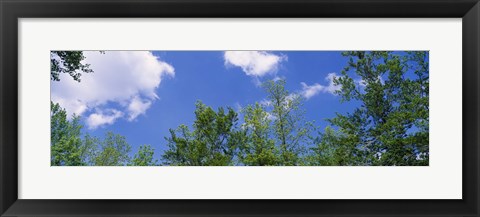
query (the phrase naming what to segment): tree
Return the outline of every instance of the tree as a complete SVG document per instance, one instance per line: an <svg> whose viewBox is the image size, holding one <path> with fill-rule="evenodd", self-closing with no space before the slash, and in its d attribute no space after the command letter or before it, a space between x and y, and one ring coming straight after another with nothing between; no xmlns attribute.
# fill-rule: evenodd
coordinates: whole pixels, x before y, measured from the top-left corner
<svg viewBox="0 0 480 217"><path fill-rule="evenodd" d="M228 108L226 113L225 109L220 107L216 113L213 109L198 101L196 104L195 114L196 118L193 125L193 132L191 132L187 126L183 125L179 126L176 130L170 129L171 136L166 138L168 149L164 153L162 157L163 161L169 165L210 166L233 165L238 143L241 138L240 132L235 131L238 119L237 114L232 108Z"/></svg>
<svg viewBox="0 0 480 217"><path fill-rule="evenodd" d="M119 135L112 132L107 132L103 140L99 141L99 145L98 150L95 156L95 166L124 166L130 163L130 159L129 154L131 147L126 141L124 136Z"/></svg>
<svg viewBox="0 0 480 217"><path fill-rule="evenodd" d="M84 150L80 136L82 126L79 122L79 117L74 115L72 120L68 121L66 111L57 104L51 102L51 165L56 166L77 166L84 165L83 161L84 155Z"/></svg>
<svg viewBox="0 0 480 217"><path fill-rule="evenodd" d="M158 165L157 159L156 161L154 158L154 149L149 145L142 145L137 152L129 165L132 166L154 166Z"/></svg>
<svg viewBox="0 0 480 217"><path fill-rule="evenodd" d="M91 135L87 133L84 135L83 142L84 156L83 161L85 165L91 166L95 166L96 164L97 156L100 151L99 150L99 143L100 145L101 141L99 138L91 136Z"/></svg>
<svg viewBox="0 0 480 217"><path fill-rule="evenodd" d="M184 125L180 125L177 129L170 129L171 137L166 137L168 150L165 151L162 156L162 159L165 165L180 166L184 165L189 166L200 166L206 164L206 157L208 154L207 147L202 143L196 140L194 134L189 130L188 126Z"/></svg>
<svg viewBox="0 0 480 217"><path fill-rule="evenodd" d="M271 123L268 112L257 102L254 106L249 105L243 110L244 116L244 123L242 127L245 132L244 140L240 144L240 155L239 153L240 162L249 166L270 166L279 164L278 154L278 150L275 145L275 141L271 138Z"/></svg>
<svg viewBox="0 0 480 217"><path fill-rule="evenodd" d="M308 157L308 164L314 166L333 166L350 165L352 161L351 159L352 155L352 151L356 148L347 145L350 143L342 143L345 139L344 135L339 132L334 130L331 126L327 126L324 130L314 141L314 145L311 149L311 153Z"/></svg>
<svg viewBox="0 0 480 217"><path fill-rule="evenodd" d="M103 166L117 166L126 165L130 162L129 153L131 149L130 145L125 141L125 137L109 132L107 133L105 138L101 141L99 138L90 136L89 134L85 134L84 139L81 138L81 130L83 126L80 122L80 117L74 114L71 120L68 120L66 111L57 103L51 102L51 166L84 166L88 165ZM145 148L141 148L142 152L140 152L136 162L140 162L141 159L148 163L148 153L151 149Z"/></svg>
<svg viewBox="0 0 480 217"><path fill-rule="evenodd" d="M51 51L51 81L60 81L60 73L68 73L75 81L80 82L81 73L90 73L94 71L88 67L91 65L82 63L85 58L82 51Z"/></svg>
<svg viewBox="0 0 480 217"><path fill-rule="evenodd" d="M340 132L345 136L338 142L351 147L350 160L346 165L428 165L428 83L428 53L420 51L404 53L386 52L346 52L342 54L350 58L348 64L342 72L342 75L334 80L335 84L341 85L341 89L336 92L342 97L342 101L353 101L361 103L354 111L345 115L339 114L334 118L330 119L331 124L339 127ZM354 74L360 78L354 79Z"/></svg>
<svg viewBox="0 0 480 217"><path fill-rule="evenodd" d="M239 127L238 114L231 108L220 107L216 110L199 101L195 105L195 119L192 126L182 125L175 129L170 129L170 136L165 138L167 142L167 149L161 156L161 162L167 165L190 166L220 166L237 165L258 166L279 165L283 166L300 165L328 166L333 165L429 165L429 71L428 52L417 51L413 52L354 51L342 53L349 59L347 65L333 82L340 88L334 92L340 97L342 102L349 102L357 106L352 111L342 114L337 113L333 118L327 120L330 124L314 138L309 134L314 130L313 123L305 120L305 112L302 108L304 100L301 95L286 91L286 80L267 81L262 85L267 94L267 104L257 103L247 106L242 110L244 123ZM74 115L69 120L66 111L57 104L51 102L51 165L79 166L84 165L109 166L149 166L158 165L158 161L154 159L154 149L149 145L142 145L134 156L130 158L131 147L123 136L108 131L102 139L85 134L82 139L82 126L79 116ZM59 81L60 73L67 73L76 81L80 82L81 73L90 73L89 65L81 63L85 58L81 51L52 51L51 56L51 81Z"/></svg>
<svg viewBox="0 0 480 217"><path fill-rule="evenodd" d="M302 97L297 94L290 94L285 88L286 83L284 79L276 81L268 81L262 85L268 94L268 99L273 107L271 113L274 120L273 121L274 134L280 151L282 165L299 165L303 164L302 160L302 156L305 151L304 148L304 144L308 139L308 135L311 129L311 123L305 121L304 114L304 110L301 109L302 103Z"/></svg>

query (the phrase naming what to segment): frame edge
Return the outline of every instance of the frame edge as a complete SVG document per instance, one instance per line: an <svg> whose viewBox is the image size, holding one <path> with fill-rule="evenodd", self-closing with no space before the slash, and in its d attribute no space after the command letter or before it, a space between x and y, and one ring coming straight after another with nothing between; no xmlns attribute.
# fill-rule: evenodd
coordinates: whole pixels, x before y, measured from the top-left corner
<svg viewBox="0 0 480 217"><path fill-rule="evenodd" d="M10 6L19 7L10 1L0 0L0 21L2 25L2 32L0 38L0 64L1 68L0 79L0 165L0 216L17 216L50 215L53 210L43 209L43 211L50 211L50 214L44 213L30 213L24 208L34 208L30 211L37 211L43 208L36 206L26 206L37 202L26 200L18 200L18 167L18 149L12 144L18 144L18 125L17 121L18 113L18 83L17 76L18 68L17 64L18 50L18 29L17 18L23 15L17 10L8 11ZM475 138L471 142L478 143L480 137L477 133L479 129L479 90L480 76L478 76L480 65L479 61L480 47L479 39L480 33L480 6L477 2L463 17L463 49L463 72L476 71L468 79L464 76L463 100L464 114L469 114L470 120L464 118L464 126L476 126L466 132L464 127L464 138ZM480 173L478 172L479 166L478 158L480 149L476 146L472 149L466 149L466 140L463 144L464 161L463 172L464 176L463 185L465 206L469 209L460 216L478 216L478 202ZM475 165L464 164L466 155L475 159ZM476 99L472 104L466 104L468 99ZM465 191L466 186L475 186L469 191ZM62 16L62 12L58 12L57 15ZM463 7L467 4L464 0ZM111 12L109 16L115 16ZM175 216L187 216L179 214ZM77 203L86 204L81 201ZM26 1L19 1L25 4ZM91 15L98 15L97 12ZM23 211L18 209L23 207ZM187 204L192 202L184 202ZM466 43L468 41L473 43Z"/></svg>

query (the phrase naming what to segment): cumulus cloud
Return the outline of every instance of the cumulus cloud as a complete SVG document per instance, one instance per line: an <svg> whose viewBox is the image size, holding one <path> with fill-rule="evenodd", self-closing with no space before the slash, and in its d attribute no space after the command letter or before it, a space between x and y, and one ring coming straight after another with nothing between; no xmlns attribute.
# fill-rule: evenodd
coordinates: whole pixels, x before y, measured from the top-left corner
<svg viewBox="0 0 480 217"><path fill-rule="evenodd" d="M102 110L97 113L94 113L90 114L86 120L87 125L89 129L94 129L100 126L110 124L114 124L115 120L123 116L123 113L117 110L113 109L112 109L108 111L102 111Z"/></svg>
<svg viewBox="0 0 480 217"><path fill-rule="evenodd" d="M312 85L307 85L306 83L302 82L301 81L302 89L302 95L307 99L308 99L316 95L321 92L321 91L325 89L325 86L321 85L317 83L316 83Z"/></svg>
<svg viewBox="0 0 480 217"><path fill-rule="evenodd" d="M137 116L138 116L145 113L148 108L150 108L152 101L148 100L142 100L139 96L135 96L131 101L129 105L128 106L129 115L128 120L131 121L135 120Z"/></svg>
<svg viewBox="0 0 480 217"><path fill-rule="evenodd" d="M230 66L228 65L239 67L249 76L260 77L276 72L280 63L286 60L286 57L263 51L226 51L224 54L225 65Z"/></svg>
<svg viewBox="0 0 480 217"><path fill-rule="evenodd" d="M341 85L335 85L334 83L334 79L341 76L336 75L336 73L329 73L324 79L328 81L328 85L323 85L316 83L312 85L308 85L304 82L301 82L302 88L301 95L307 99L307 100L316 95L322 92L325 93L335 94L335 91L341 89Z"/></svg>
<svg viewBox="0 0 480 217"><path fill-rule="evenodd" d="M94 70L94 73L82 73L81 82L76 82L66 74L60 74L60 82L51 82L51 99L65 108L70 117L74 113L78 115L85 115L88 117L86 122L88 127L92 129L104 125L114 123L118 118L124 118L131 122L147 110L158 97L155 91L165 76L174 76L175 72L172 66L160 60L150 52L146 51L108 51L103 54L91 51L92 52L83 52L86 58L84 62L90 64L90 68Z"/></svg>

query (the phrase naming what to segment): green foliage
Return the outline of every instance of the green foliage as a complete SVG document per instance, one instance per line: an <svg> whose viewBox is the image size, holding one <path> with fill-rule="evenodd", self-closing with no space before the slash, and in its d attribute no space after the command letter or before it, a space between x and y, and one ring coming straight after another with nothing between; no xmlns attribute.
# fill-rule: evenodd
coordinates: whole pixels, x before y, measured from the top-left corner
<svg viewBox="0 0 480 217"><path fill-rule="evenodd" d="M171 136L165 139L169 142L167 145L169 149L165 151L162 157L165 164L170 165L207 166L218 166L233 165L238 145L242 138L240 132L235 130L237 124L238 116L236 112L230 107L227 112L221 106L216 113L213 109L198 101L196 105L195 115L196 119L193 125L192 133L187 126L183 125L179 126L176 130L170 129Z"/></svg>
<svg viewBox="0 0 480 217"><path fill-rule="evenodd" d="M344 52L345 56L349 57L349 63L342 72L342 77L336 78L335 83L343 87L337 92L344 102L354 100L362 104L352 112L345 115L339 114L334 118L330 119L331 124L339 127L340 131L344 136L338 142L350 148L349 160L345 165L428 165L428 120L428 84L428 52L411 52L404 55L399 55L392 52ZM413 70L415 77L405 75L409 70ZM356 83L352 74L359 76L361 80Z"/></svg>
<svg viewBox="0 0 480 217"><path fill-rule="evenodd" d="M327 126L324 131L314 142L315 146L311 148L312 154L308 156L308 165L317 166L330 166L349 165L350 160L349 159L353 154L349 151L353 148L346 146L340 142L343 139L339 132L336 132L331 126Z"/></svg>
<svg viewBox="0 0 480 217"><path fill-rule="evenodd" d="M264 166L279 165L279 151L275 145L275 141L271 138L270 126L271 122L269 118L270 116L260 104L256 102L255 106L248 105L243 111L244 115L244 122L243 127L245 135L240 147L240 152L239 157L242 164L250 166Z"/></svg>
<svg viewBox="0 0 480 217"><path fill-rule="evenodd" d="M325 166L362 165L429 165L429 77L428 52L370 52L356 51L343 53L349 60L341 75L335 78L333 82L340 87L335 93L340 97L342 102L351 102L360 105L351 111L326 120L331 124L316 136L311 135L315 128L312 122L305 121L305 112L302 108L304 99L298 94L288 92L285 87L286 80L268 81L262 84L267 96L267 103L248 105L241 111L243 122L239 124L239 114L229 107L215 110L199 101L195 108L195 119L192 126L181 125L174 129L170 129L170 136L165 138L167 148L161 156L162 165L187 166L227 166L234 165L257 166L285 166L302 165ZM154 158L155 149L148 145L142 145L131 159L131 147L123 136L108 131L102 139L85 134L82 139L82 125L77 115L68 120L66 111L51 101L51 166L82 166L86 165L99 166L153 166L161 164ZM84 58L82 52L52 52L52 69L51 80L59 81L59 73L69 73L75 80L80 82L80 72L91 72L87 64L80 63Z"/></svg>
<svg viewBox="0 0 480 217"><path fill-rule="evenodd" d="M80 82L81 72L88 73L94 72L89 68L90 64L83 64L82 62L85 58L82 51L51 51L50 57L51 63L51 81L60 81L60 73L67 73L76 81Z"/></svg>
<svg viewBox="0 0 480 217"><path fill-rule="evenodd" d="M104 166L119 166L126 165L130 163L129 153L131 148L129 144L125 141L125 137L108 132L103 140L86 134L83 141L81 137L81 130L84 126L79 123L79 117L74 115L71 121L67 119L66 111L57 104L51 102L51 166L83 166L87 165ZM141 149L140 157L135 158L138 160L148 160L148 154L153 153L153 149L149 147ZM150 163L151 161L145 161Z"/></svg>
<svg viewBox="0 0 480 217"><path fill-rule="evenodd" d="M305 143L308 139L308 134L311 129L311 123L304 121L304 111L300 109L302 98L297 95L288 93L285 89L285 80L271 81L264 84L272 108L270 112L257 103L253 106L248 106L242 111L244 115L244 123L239 129L237 126L238 114L229 107L226 115L223 108L219 108L217 112L200 102L197 102L195 114L196 118L193 127L193 132L185 125L179 126L176 130L170 129L170 137L166 138L168 150L162 155L163 163L167 165L185 165L194 166L217 165L244 165L253 166L276 165L305 165Z"/></svg>
<svg viewBox="0 0 480 217"><path fill-rule="evenodd" d="M111 132L107 132L103 140L99 141L98 150L95 155L94 161L96 166L123 166L127 165L130 161L130 157L128 155L132 147L126 142L125 137Z"/></svg>
<svg viewBox="0 0 480 217"><path fill-rule="evenodd" d="M73 116L72 120L68 121L66 111L59 106L59 104L55 104L51 101L51 166L78 166L85 165L84 160L86 156L86 151L82 143L80 136L82 127L79 123L79 116Z"/></svg>
<svg viewBox="0 0 480 217"><path fill-rule="evenodd" d="M137 152L129 165L132 166L154 166L158 165L158 161L154 159L154 149L149 145L142 145Z"/></svg>
<svg viewBox="0 0 480 217"><path fill-rule="evenodd" d="M273 118L273 126L275 138L280 151L280 155L281 165L285 165L289 166L296 165L300 165L304 164L302 157L305 151L304 141L305 143L308 139L308 135L311 130L311 123L304 120L304 115L305 111L301 109L303 98L297 94L290 94L285 88L285 80L281 80L275 81L271 80L262 85L267 93L268 99L273 107L271 114Z"/></svg>
<svg viewBox="0 0 480 217"><path fill-rule="evenodd" d="M88 133L86 133L83 139L83 144L85 152L84 156L84 164L91 166L95 166L96 164L96 159L99 152L99 148L100 140L99 138L90 136Z"/></svg>

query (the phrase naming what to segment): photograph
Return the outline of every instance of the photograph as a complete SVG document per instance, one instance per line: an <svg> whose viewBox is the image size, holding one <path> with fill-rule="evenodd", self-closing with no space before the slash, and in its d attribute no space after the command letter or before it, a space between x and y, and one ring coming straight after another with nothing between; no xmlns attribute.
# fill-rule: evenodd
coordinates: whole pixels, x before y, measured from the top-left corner
<svg viewBox="0 0 480 217"><path fill-rule="evenodd" d="M429 51L423 50L208 50L84 50L51 50L50 55L50 166L429 166Z"/></svg>
<svg viewBox="0 0 480 217"><path fill-rule="evenodd" d="M407 1L369 0L270 0L266 1L154 0L93 1L89 0L0 0L0 54L0 216L104 216L115 217L164 216L204 217L209 216L236 217L325 217L329 216L480 217L480 63L480 0L411 0Z"/></svg>

